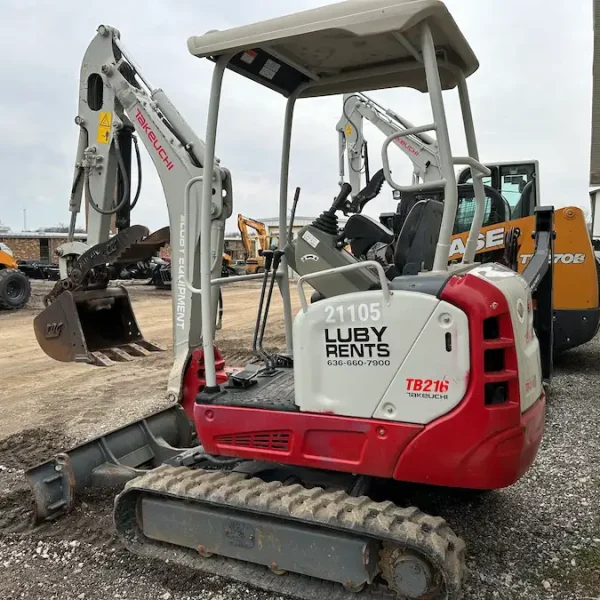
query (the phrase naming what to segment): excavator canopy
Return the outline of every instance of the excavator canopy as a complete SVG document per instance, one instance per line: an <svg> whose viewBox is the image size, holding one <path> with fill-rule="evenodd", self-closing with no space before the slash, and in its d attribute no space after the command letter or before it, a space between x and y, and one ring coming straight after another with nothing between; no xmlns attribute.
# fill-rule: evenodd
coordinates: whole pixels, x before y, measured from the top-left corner
<svg viewBox="0 0 600 600"><path fill-rule="evenodd" d="M426 20L433 35L437 53L442 89L452 89L457 85L456 70L461 70L466 78L478 69L479 63L473 51L444 4L439 0L350 0L225 31L211 31L201 36L188 38L188 50L195 56L215 59L221 55L233 54L228 68L288 97L310 81L310 86L300 93L300 98L395 87L410 87L427 92L426 75L419 57L421 25Z"/></svg>

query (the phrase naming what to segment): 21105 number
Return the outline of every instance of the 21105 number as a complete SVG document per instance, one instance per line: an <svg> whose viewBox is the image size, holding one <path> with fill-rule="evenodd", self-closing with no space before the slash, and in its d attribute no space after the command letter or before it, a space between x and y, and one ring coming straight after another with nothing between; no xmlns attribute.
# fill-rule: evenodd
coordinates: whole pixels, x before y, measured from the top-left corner
<svg viewBox="0 0 600 600"><path fill-rule="evenodd" d="M329 305L325 306L325 322L329 324L336 324L348 322L354 322L379 321L382 315L381 310L381 304L378 302L369 303L351 304L347 305L339 304L337 306Z"/></svg>

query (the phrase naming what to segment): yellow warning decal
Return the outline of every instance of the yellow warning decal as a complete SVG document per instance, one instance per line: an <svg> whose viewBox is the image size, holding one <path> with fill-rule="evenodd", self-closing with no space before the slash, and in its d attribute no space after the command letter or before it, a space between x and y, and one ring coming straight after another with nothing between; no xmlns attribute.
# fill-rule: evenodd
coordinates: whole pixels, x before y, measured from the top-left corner
<svg viewBox="0 0 600 600"><path fill-rule="evenodd" d="M353 131L353 129L351 125L349 124L347 124L345 128L345 132L347 136L348 136L352 135Z"/></svg>
<svg viewBox="0 0 600 600"><path fill-rule="evenodd" d="M112 113L108 112L100 112L97 133L97 143L108 144L110 139L110 134L112 119Z"/></svg>

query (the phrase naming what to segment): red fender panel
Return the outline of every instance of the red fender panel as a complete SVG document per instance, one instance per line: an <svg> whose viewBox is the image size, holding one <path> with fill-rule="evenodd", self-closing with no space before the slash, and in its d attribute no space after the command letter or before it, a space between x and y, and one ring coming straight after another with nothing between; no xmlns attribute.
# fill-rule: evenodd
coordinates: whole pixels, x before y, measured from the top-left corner
<svg viewBox="0 0 600 600"><path fill-rule="evenodd" d="M517 359L513 329L507 300L500 290L485 280L470 274L450 278L440 298L462 309L469 317L471 373L468 387L464 398L456 409L426 426L404 450L395 468L394 478L399 480L452 487L480 489L498 489L511 485L525 473L534 461L544 431L545 397L544 393L525 413L521 412ZM501 398L493 396L502 385Z"/></svg>
<svg viewBox="0 0 600 600"><path fill-rule="evenodd" d="M328 415L226 406L197 404L194 408L194 420L203 446L209 453L214 454L277 462L326 470L343 471L387 478L391 478L399 456L408 443L422 430L422 426L409 424Z"/></svg>

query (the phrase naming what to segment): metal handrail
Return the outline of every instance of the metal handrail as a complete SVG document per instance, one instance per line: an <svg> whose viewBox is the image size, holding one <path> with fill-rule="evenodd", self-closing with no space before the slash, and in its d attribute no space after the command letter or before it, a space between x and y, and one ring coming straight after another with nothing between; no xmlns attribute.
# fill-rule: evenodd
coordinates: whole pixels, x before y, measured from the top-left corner
<svg viewBox="0 0 600 600"><path fill-rule="evenodd" d="M472 157L468 156L462 157L453 157L453 164L458 165L467 165L476 170L480 172L482 176L491 176L491 170L487 167Z"/></svg>
<svg viewBox="0 0 600 600"><path fill-rule="evenodd" d="M307 274L302 276L298 279L297 286L303 311L308 310L308 304L304 293L303 286L306 281L327 276L333 274L369 268L374 268L378 273L383 294L386 304L390 303L391 292L390 292L387 278L381 264L375 261L364 261Z"/></svg>
<svg viewBox="0 0 600 600"><path fill-rule="evenodd" d="M424 191L429 189L433 189L445 186L446 182L444 178L424 183L402 186L394 182L391 176L391 171L389 163L388 150L389 145L396 139L420 134L429 131L435 131L437 128L435 124L428 124L409 128L401 132L395 132L386 137L382 146L382 161L385 178L388 184L394 189L403 192Z"/></svg>
<svg viewBox="0 0 600 600"><path fill-rule="evenodd" d="M190 211L191 189L195 184L203 181L204 177L203 174L192 178L186 183L184 191L184 234L187 236L191 230L189 221ZM184 245L184 258L185 262L184 269L184 283L187 289L193 294L202 294L201 288L194 287L189 272L191 263L190 250L194 245L190 244L188 239Z"/></svg>
<svg viewBox="0 0 600 600"><path fill-rule="evenodd" d="M458 165L467 165L478 173L473 173L473 185L476 204L475 210L463 256L462 264L472 264L475 259L479 235L482 227L485 214L485 194L482 181L484 176L491 176L491 170L474 158L470 156L463 157L453 157L453 164Z"/></svg>

